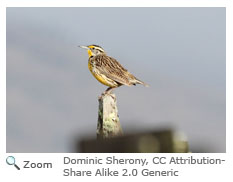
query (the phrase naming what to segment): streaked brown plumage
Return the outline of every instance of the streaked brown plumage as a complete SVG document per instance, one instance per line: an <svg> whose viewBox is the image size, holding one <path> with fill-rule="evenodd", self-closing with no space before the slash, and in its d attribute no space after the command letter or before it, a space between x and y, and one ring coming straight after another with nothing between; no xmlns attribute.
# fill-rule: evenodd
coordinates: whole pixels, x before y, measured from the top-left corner
<svg viewBox="0 0 233 182"><path fill-rule="evenodd" d="M88 63L88 67L90 71L97 80L103 84L109 87L106 91L109 92L114 88L124 85L130 86L132 85L141 84L145 86L149 86L147 84L143 82L138 79L124 68L117 60L111 57L107 56L105 52L102 47L95 45L91 45L89 46L79 46L88 50L89 59Z"/></svg>

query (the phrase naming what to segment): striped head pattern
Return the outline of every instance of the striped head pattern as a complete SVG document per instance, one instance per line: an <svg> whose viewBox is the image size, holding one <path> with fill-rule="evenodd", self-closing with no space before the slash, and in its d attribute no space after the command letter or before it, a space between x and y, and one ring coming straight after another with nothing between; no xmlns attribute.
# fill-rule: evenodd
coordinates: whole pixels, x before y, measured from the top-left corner
<svg viewBox="0 0 233 182"><path fill-rule="evenodd" d="M97 54L101 54L105 53L104 49L100 46L92 44L93 45L85 46L78 46L85 49L87 49L89 57L99 55Z"/></svg>

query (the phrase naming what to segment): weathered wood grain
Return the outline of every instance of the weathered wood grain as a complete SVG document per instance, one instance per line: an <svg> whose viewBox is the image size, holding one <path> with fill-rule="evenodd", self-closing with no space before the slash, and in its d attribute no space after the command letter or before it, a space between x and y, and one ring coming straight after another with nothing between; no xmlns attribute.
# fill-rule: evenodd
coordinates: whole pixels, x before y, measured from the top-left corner
<svg viewBox="0 0 233 182"><path fill-rule="evenodd" d="M117 136L121 136L123 134L119 119L117 106L116 95L112 93L103 93L99 99L98 119L97 128L97 138L109 138Z"/></svg>

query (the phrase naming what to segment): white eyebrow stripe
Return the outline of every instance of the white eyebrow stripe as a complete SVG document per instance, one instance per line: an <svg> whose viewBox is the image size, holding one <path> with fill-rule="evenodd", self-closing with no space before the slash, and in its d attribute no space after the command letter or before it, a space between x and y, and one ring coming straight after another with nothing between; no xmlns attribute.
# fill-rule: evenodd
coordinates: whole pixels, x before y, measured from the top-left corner
<svg viewBox="0 0 233 182"><path fill-rule="evenodd" d="M104 50L103 49L99 47L95 47L96 49L102 51L100 52L104 52Z"/></svg>

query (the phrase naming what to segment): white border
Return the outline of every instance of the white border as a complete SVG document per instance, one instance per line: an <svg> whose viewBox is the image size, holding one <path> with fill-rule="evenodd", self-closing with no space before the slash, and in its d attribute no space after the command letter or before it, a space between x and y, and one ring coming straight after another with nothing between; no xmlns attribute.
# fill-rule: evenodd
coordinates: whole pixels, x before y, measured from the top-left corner
<svg viewBox="0 0 233 182"><path fill-rule="evenodd" d="M82 180L85 178L72 178L62 177L62 172L61 171L64 167L61 161L63 156L84 157L86 154L16 154L11 154L17 156L19 163L26 159L41 161L45 161L48 160L53 161L56 166L53 170L42 170L16 171L10 166L6 165L5 161L6 157L10 154L6 154L6 107L6 35L6 7L226 7L226 22L227 26L226 53L227 64L226 71L227 81L226 79L227 96L226 94L227 101L226 105L227 133L227 154L166 154L166 156L183 156L192 155L196 157L200 157L205 156L226 159L226 164L222 166L186 166L186 165L177 167L182 171L182 177L172 178L167 177L159 178L160 181L181 181L194 180L205 181L203 180L213 181L223 179L227 179L231 182L233 178L231 174L233 167L233 156L232 133L233 129L232 124L232 106L233 100L232 95L233 91L232 86L232 76L233 72L232 63L232 48L233 38L232 34L233 30L232 25L233 10L232 5L232 1L228 0L166 0L160 0L156 1L150 0L68 0L64 1L58 0L10 0L6 1L1 1L0 8L0 20L1 24L0 33L0 95L0 131L0 171L1 169L0 181L38 181L59 180L73 181ZM115 154L119 157L145 157L147 154ZM133 180L145 180L150 181L158 179L157 177L137 177ZM109 178L97 178L89 177L84 180L90 179L88 180L102 181L109 180ZM118 177L116 178L111 178L110 181L129 180L129 178ZM103 157L107 154L88 154L90 156L96 156ZM156 154L156 156L164 156L165 154ZM155 154L148 154L148 156L151 156ZM158 166L158 168L163 168L163 166ZM117 166L111 166L115 168Z"/></svg>
<svg viewBox="0 0 233 182"><path fill-rule="evenodd" d="M126 0L110 0L112 1L106 0L97 0L99 1L93 0L19 0L21 1L15 0L5 0L4 5L8 7L225 7L229 5L231 3L227 0Z"/></svg>
<svg viewBox="0 0 233 182"><path fill-rule="evenodd" d="M0 32L0 143L1 145L0 150L1 154L4 153L5 153L6 145L6 9L4 6L0 6L0 15L1 19L0 20L2 29L1 27Z"/></svg>

